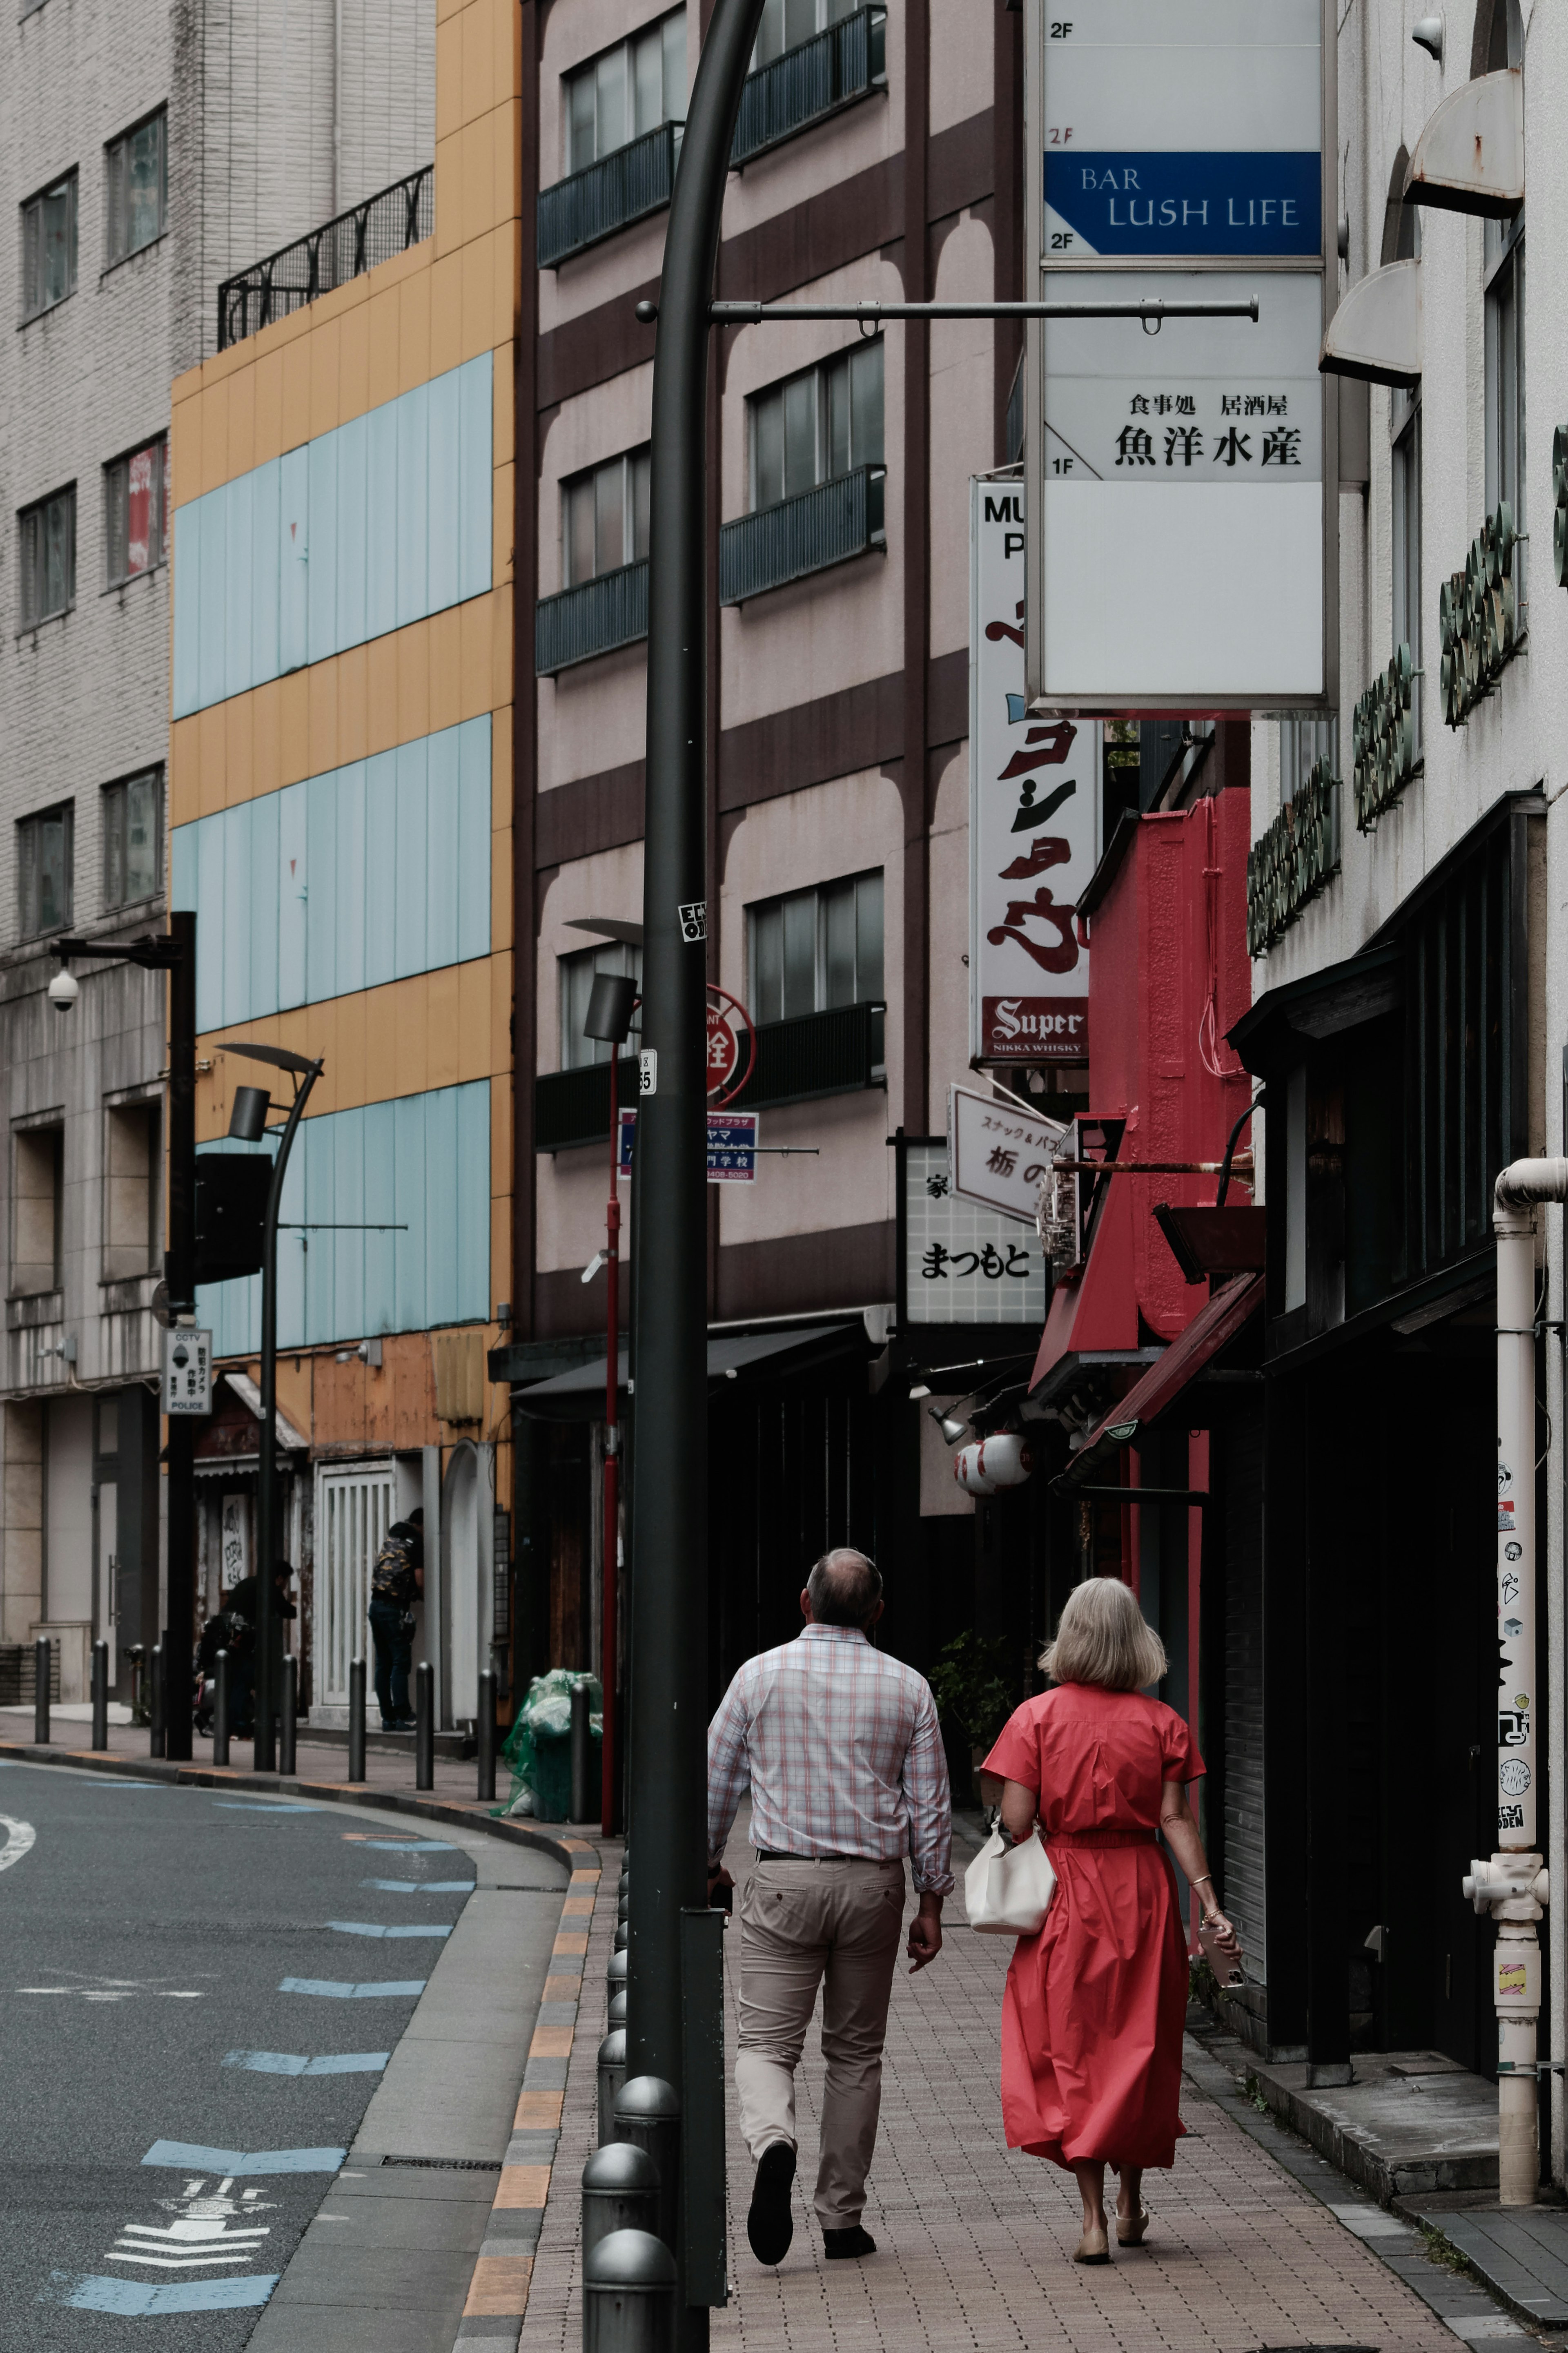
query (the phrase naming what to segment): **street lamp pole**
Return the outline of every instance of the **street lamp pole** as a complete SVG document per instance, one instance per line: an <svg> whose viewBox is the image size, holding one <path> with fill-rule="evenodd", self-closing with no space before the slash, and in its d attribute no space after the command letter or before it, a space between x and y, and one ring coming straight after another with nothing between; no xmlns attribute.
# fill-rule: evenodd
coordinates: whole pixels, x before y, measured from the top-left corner
<svg viewBox="0 0 1568 2353"><path fill-rule="evenodd" d="M224 1050L283 1070L294 1076L295 1092L273 1163L264 1222L257 1532L257 1651L253 1766L258 1772L274 1770L275 1748L272 1678L276 1615L273 1573L277 1549L275 1450L277 1334L277 1259L279 1219L286 1170L293 1142L311 1089L325 1065L279 1048L246 1041L226 1041ZM271 1096L260 1088L243 1087L237 1090L227 1134L237 1140L258 1144L264 1137Z"/></svg>
<svg viewBox="0 0 1568 2353"><path fill-rule="evenodd" d="M619 1542L619 1427L618 1406L620 1205L618 1196L619 1160L617 1082L620 1049L629 1033L636 1000L636 982L626 975L596 973L584 1025L584 1037L609 1044L608 1074L609 1127L609 1196L606 1209L606 1394L603 1504L601 1653L602 1715L602 1832L616 1836L620 1827L617 1681Z"/></svg>

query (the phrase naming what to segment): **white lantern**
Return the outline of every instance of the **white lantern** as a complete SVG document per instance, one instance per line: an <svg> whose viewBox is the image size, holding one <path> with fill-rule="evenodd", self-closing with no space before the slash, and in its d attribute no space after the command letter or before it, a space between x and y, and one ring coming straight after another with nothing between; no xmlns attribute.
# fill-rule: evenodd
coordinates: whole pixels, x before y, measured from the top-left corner
<svg viewBox="0 0 1568 2353"><path fill-rule="evenodd" d="M978 1495L991 1495L997 1491L984 1475L981 1466L981 1459L984 1449L982 1443L972 1443L958 1451L953 1457L953 1472L956 1481L966 1493Z"/></svg>
<svg viewBox="0 0 1568 2353"><path fill-rule="evenodd" d="M1033 1465L1028 1440L1016 1432L1000 1432L985 1438L977 1448L978 1468L989 1489L994 1490L1019 1486L1028 1479Z"/></svg>

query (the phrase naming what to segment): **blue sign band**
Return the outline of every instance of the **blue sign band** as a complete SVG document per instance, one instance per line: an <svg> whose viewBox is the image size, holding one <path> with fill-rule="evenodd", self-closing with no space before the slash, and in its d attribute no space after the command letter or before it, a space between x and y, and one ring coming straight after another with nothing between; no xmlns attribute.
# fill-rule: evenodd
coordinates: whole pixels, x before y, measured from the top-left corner
<svg viewBox="0 0 1568 2353"><path fill-rule="evenodd" d="M1047 206L1095 253L1108 255L1317 255L1321 251L1321 157L1316 152L1261 153L1071 153L1050 151L1044 156ZM1069 251L1047 237L1049 252Z"/></svg>

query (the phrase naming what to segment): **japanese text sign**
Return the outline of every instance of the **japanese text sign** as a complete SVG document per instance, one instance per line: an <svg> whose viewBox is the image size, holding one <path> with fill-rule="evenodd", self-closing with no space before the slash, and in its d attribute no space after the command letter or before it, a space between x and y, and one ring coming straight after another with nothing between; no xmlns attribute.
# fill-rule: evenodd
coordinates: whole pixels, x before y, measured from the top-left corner
<svg viewBox="0 0 1568 2353"><path fill-rule="evenodd" d="M759 1113L727 1110L710 1113L707 1122L707 1175L709 1182L755 1182ZM632 1175L637 1113L636 1109L620 1108L618 1165L620 1174L628 1177Z"/></svg>
<svg viewBox="0 0 1568 2353"><path fill-rule="evenodd" d="M1066 1141L1067 1129L1002 1098L987 1097L953 1085L949 1091L948 1141L952 1186L954 1194L1001 1212L1035 1229L1041 1183Z"/></svg>
<svg viewBox="0 0 1568 2353"><path fill-rule="evenodd" d="M211 1331L176 1325L163 1334L162 1411L167 1415L209 1415L212 1409Z"/></svg>
<svg viewBox="0 0 1568 2353"><path fill-rule="evenodd" d="M953 1188L946 1144L916 1139L903 1143L903 1318L909 1324L1043 1324L1047 1303L1044 1251L1037 1236L1008 1217L960 1197Z"/></svg>

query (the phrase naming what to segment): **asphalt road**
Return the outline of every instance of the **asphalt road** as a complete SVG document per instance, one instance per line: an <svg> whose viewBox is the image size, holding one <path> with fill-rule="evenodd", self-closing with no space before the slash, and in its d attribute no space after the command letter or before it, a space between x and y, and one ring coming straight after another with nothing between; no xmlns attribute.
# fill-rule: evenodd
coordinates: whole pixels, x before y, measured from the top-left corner
<svg viewBox="0 0 1568 2353"><path fill-rule="evenodd" d="M470 1856L416 1830L394 1831L336 1809L296 1806L45 1767L0 1765L0 2353L122 2353L126 2346L226 2353L247 2343L267 2296L327 2191L442 1947L440 1937L351 1932L450 1927L475 1877Z"/></svg>

